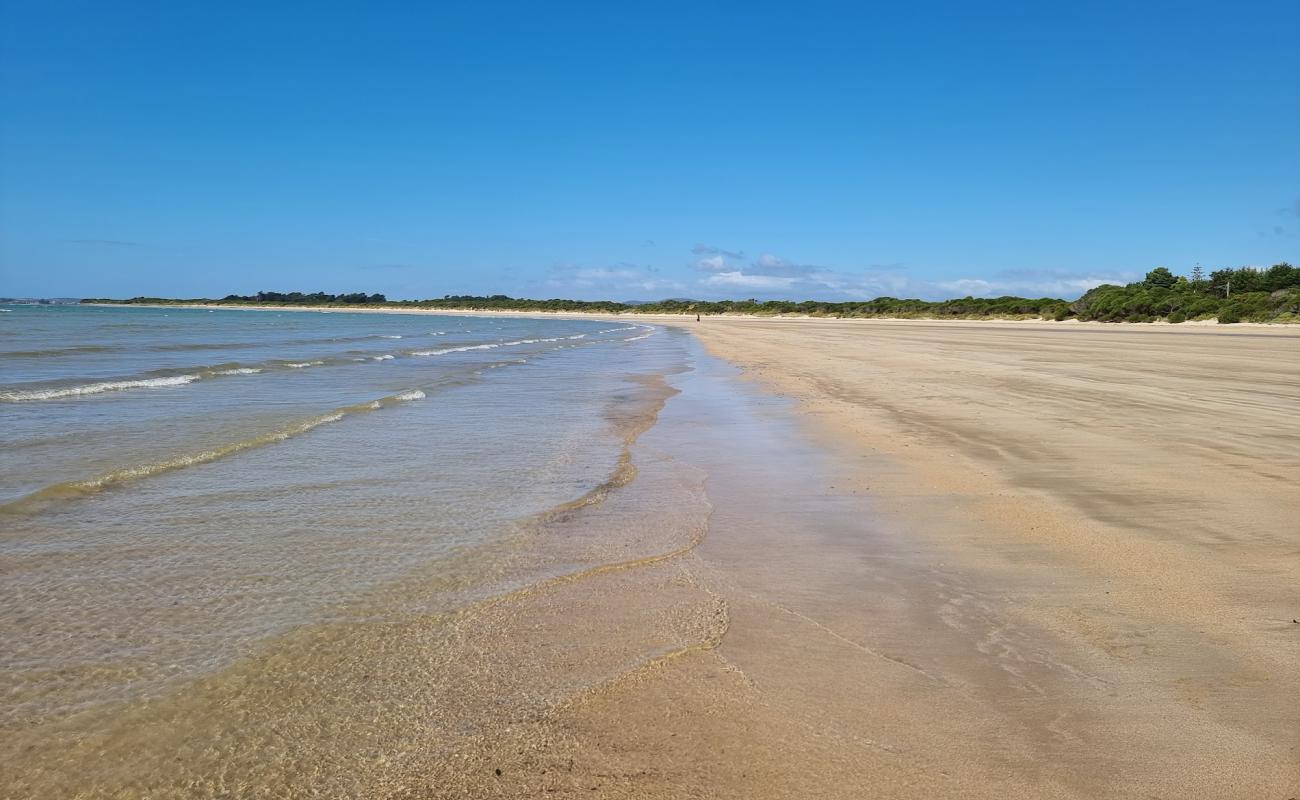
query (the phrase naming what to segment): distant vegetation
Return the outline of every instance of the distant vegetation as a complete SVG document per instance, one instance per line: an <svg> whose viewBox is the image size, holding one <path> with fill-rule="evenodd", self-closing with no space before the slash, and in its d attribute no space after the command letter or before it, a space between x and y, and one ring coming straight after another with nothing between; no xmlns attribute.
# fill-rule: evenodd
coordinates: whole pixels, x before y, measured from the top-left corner
<svg viewBox="0 0 1300 800"><path fill-rule="evenodd" d="M173 305L190 304L251 306L270 305L352 308L361 307L562 312L791 315L847 317L934 318L1073 319L1115 322L1151 322L1162 319L1175 324L1189 320L1216 319L1220 322L1300 322L1300 269L1284 263L1265 269L1246 268L1217 270L1205 276L1199 267L1188 276L1177 276L1162 266L1151 271L1144 280L1123 286L1100 285L1073 302L1054 298L966 298L938 301L884 297L866 301L835 302L666 300L642 304L557 299L535 300L504 296L453 296L417 301L388 301L383 294L349 294L260 292L250 296L230 295L220 299L177 299L138 297L125 300L85 299L81 302Z"/></svg>
<svg viewBox="0 0 1300 800"><path fill-rule="evenodd" d="M1220 323L1300 321L1300 269L1283 262L1265 270L1249 268L1217 270L1207 276L1198 268L1189 276L1176 276L1163 267L1152 270L1143 281L1122 286L1103 285L1089 291L1069 306L1073 315L1085 320L1147 322L1163 319L1176 323L1188 320L1217 318Z"/></svg>

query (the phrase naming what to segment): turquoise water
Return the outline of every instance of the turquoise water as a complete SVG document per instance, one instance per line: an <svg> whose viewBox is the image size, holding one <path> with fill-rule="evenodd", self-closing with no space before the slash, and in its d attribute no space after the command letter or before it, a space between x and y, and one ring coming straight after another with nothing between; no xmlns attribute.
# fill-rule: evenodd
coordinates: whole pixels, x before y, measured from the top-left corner
<svg viewBox="0 0 1300 800"><path fill-rule="evenodd" d="M617 470L627 432L627 411L644 399L644 378L677 370L685 358L681 339L644 324L609 321L317 312L13 306L0 315L0 548L5 590L0 600L0 732L56 722L80 713L144 702L264 648L287 630L368 614L421 613L447 596L425 590L432 584L491 594L522 523L594 491ZM408 591L413 576L420 576L422 591Z"/></svg>

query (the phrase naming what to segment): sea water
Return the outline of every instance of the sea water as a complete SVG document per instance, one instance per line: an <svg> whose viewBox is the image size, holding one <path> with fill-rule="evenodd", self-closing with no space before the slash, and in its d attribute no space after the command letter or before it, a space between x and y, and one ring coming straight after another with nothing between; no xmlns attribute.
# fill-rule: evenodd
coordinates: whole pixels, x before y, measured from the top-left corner
<svg viewBox="0 0 1300 800"><path fill-rule="evenodd" d="M75 747L155 724L127 721L166 708L176 715L196 687L260 659L274 659L286 642L332 628L424 619L594 563L591 533L559 536L546 557L521 558L543 529L629 480L627 443L649 424L669 393L663 378L685 368L685 337L647 324L620 321L223 309L10 306L0 317L0 681L0 751L17 786L73 791L101 784ZM698 492L665 485L659 498L689 517ZM150 747L164 749L171 723L154 725ZM422 657L413 645L401 657Z"/></svg>

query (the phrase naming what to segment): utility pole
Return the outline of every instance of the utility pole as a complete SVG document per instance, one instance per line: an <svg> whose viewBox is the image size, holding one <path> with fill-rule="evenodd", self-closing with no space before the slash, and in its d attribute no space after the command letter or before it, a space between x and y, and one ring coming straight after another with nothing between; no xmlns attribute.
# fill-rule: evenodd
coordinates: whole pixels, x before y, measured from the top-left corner
<svg viewBox="0 0 1300 800"><path fill-rule="evenodd" d="M1230 278L1225 282L1225 299L1230 298L1231 284Z"/></svg>

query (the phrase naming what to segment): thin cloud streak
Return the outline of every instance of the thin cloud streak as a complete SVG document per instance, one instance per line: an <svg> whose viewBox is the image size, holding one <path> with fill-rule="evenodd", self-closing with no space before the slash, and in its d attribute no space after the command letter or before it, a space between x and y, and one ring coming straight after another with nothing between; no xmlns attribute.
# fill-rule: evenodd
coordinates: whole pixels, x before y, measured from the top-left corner
<svg viewBox="0 0 1300 800"><path fill-rule="evenodd" d="M1005 270L993 276L975 276L936 281L923 280L904 273L902 264L877 265L860 271L842 270L802 263L765 251L748 264L733 264L719 254L695 260L692 267L709 275L697 280L697 286L708 295L722 300L719 290L745 290L754 292L761 299L840 301L867 300L882 296L909 297L933 300L967 296L987 297L1004 295L1053 296L1071 299L1104 283L1127 283L1138 278L1136 274L1108 271L1075 272L1049 269L1025 270Z"/></svg>
<svg viewBox="0 0 1300 800"><path fill-rule="evenodd" d="M139 247L144 245L138 242L133 241L109 239L64 239L63 243L91 246L130 247Z"/></svg>

